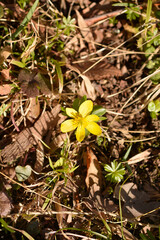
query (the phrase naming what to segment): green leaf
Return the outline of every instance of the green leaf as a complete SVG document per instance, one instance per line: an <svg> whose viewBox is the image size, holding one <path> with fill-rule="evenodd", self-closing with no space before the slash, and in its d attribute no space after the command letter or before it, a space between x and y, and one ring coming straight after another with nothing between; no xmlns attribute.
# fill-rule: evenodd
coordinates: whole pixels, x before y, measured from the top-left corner
<svg viewBox="0 0 160 240"><path fill-rule="evenodd" d="M106 171L108 172L105 177L108 178L106 179L112 182L118 183L119 182L123 179L123 175L125 174L125 168L121 165L123 164L116 162L115 159L112 163L111 161L111 166L110 166L107 164L104 165L105 172Z"/></svg>
<svg viewBox="0 0 160 240"><path fill-rule="evenodd" d="M76 98L73 103L73 110L74 108L77 112L78 111L80 104L80 99L78 98Z"/></svg>
<svg viewBox="0 0 160 240"><path fill-rule="evenodd" d="M21 68L25 68L25 63L23 63L19 61L12 59L10 63L17 66Z"/></svg>
<svg viewBox="0 0 160 240"><path fill-rule="evenodd" d="M152 119L156 119L157 117L157 116L155 112L150 112L150 115Z"/></svg>
<svg viewBox="0 0 160 240"><path fill-rule="evenodd" d="M36 10L37 6L39 2L39 0L36 0L29 11L25 18L24 18L22 22L18 28L14 34L13 32L12 39L15 39L20 33L28 23L31 19L35 10Z"/></svg>
<svg viewBox="0 0 160 240"><path fill-rule="evenodd" d="M53 163L51 159L50 158L49 156L49 164L52 169L54 169Z"/></svg>
<svg viewBox="0 0 160 240"><path fill-rule="evenodd" d="M65 158L62 157L56 161L54 165L54 168L61 167L63 166L65 162Z"/></svg>
<svg viewBox="0 0 160 240"><path fill-rule="evenodd" d="M54 60L53 61L55 65L56 71L58 76L59 84L59 93L62 93L63 89L63 75L60 64L58 61Z"/></svg>
<svg viewBox="0 0 160 240"><path fill-rule="evenodd" d="M22 182L23 181L27 180L30 175L31 175L32 169L30 165L27 165L24 167L18 165L15 169L16 174L18 181Z"/></svg>
<svg viewBox="0 0 160 240"><path fill-rule="evenodd" d="M149 21L150 15L151 17L152 4L152 0L148 0L147 6L147 10L145 23L148 23Z"/></svg>
<svg viewBox="0 0 160 240"><path fill-rule="evenodd" d="M159 99L158 99L154 101L156 109L155 112L157 112L157 114L160 110L160 103Z"/></svg>
<svg viewBox="0 0 160 240"><path fill-rule="evenodd" d="M4 11L2 6L0 4L0 17L1 19L4 15Z"/></svg>
<svg viewBox="0 0 160 240"><path fill-rule="evenodd" d="M156 109L155 103L153 101L149 103L148 106L148 111L150 112L154 112Z"/></svg>
<svg viewBox="0 0 160 240"><path fill-rule="evenodd" d="M115 3L111 5L113 6L117 6L124 7L128 7L129 5L129 3Z"/></svg>
<svg viewBox="0 0 160 240"><path fill-rule="evenodd" d="M15 231L9 227L7 223L1 218L0 217L1 226L7 230L8 231L12 233L16 232Z"/></svg>
<svg viewBox="0 0 160 240"><path fill-rule="evenodd" d="M98 106L94 106L93 109L92 114L99 116L99 117L104 115L106 113L106 109L102 107L97 105Z"/></svg>

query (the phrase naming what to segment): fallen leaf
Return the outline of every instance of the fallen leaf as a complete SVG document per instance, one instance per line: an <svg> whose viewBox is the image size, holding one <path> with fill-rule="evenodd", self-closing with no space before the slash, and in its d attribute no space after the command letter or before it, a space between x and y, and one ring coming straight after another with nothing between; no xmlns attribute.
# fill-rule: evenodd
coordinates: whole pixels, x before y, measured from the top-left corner
<svg viewBox="0 0 160 240"><path fill-rule="evenodd" d="M146 192L138 190L138 189L137 185L131 182L132 183L127 183L122 186L121 191L121 198L124 203L123 208L122 206L123 217L129 218L129 219L142 216L144 214L148 213L149 216L149 212L159 207L160 207L160 203L151 200L149 194L146 193ZM115 198L119 199L119 192L120 186L116 186L114 196ZM155 214L155 213L156 212L152 213Z"/></svg>
<svg viewBox="0 0 160 240"><path fill-rule="evenodd" d="M40 113L40 107L39 100L36 98L32 98L30 99L29 110L26 116L29 121L33 123L38 117Z"/></svg>
<svg viewBox="0 0 160 240"><path fill-rule="evenodd" d="M94 154L92 150L88 147L87 146L87 151L85 155L85 158L87 166L87 173L85 181L87 188L89 192L89 196L93 201L93 198L100 208L101 207L103 206L102 200L103 202L101 195L101 189L102 181L101 168L98 161L97 157Z"/></svg>
<svg viewBox="0 0 160 240"><path fill-rule="evenodd" d="M78 25L80 29L81 33L85 40L88 44L90 51L92 52L96 50L94 43L94 39L90 29L86 23L84 19L80 13L79 13L77 9L76 12L78 21Z"/></svg>
<svg viewBox="0 0 160 240"><path fill-rule="evenodd" d="M0 95L8 95L10 92L12 87L8 84L4 84L0 86Z"/></svg>
<svg viewBox="0 0 160 240"><path fill-rule="evenodd" d="M28 179L31 174L32 170L31 166L29 165L24 166L26 167L21 166L17 165L19 166L16 166L15 170L18 181L22 182Z"/></svg>
<svg viewBox="0 0 160 240"><path fill-rule="evenodd" d="M11 48L8 46L4 47L0 52L0 65L4 63L3 62L11 55Z"/></svg>
<svg viewBox="0 0 160 240"><path fill-rule="evenodd" d="M4 80L10 80L11 79L10 72L11 67L7 69L2 69L1 74Z"/></svg>
<svg viewBox="0 0 160 240"><path fill-rule="evenodd" d="M87 61L82 62L84 63L78 63L72 64L72 69L77 69L81 74L85 75L91 80L100 80L105 79L107 78L116 76L117 77L122 76L122 74L121 70L120 70L114 66L110 64L105 61L102 61L98 63L94 66L94 64L97 62L93 61L95 62Z"/></svg>
<svg viewBox="0 0 160 240"><path fill-rule="evenodd" d="M58 103L57 106L53 108L51 112L46 112L35 122L34 126L26 129L21 132L15 137L15 141L12 141L12 143L8 145L3 149L2 148L1 153L2 161L5 162L9 162L14 161L19 157L23 156L24 153L29 150L32 146L37 144L40 139L45 135L51 126L54 128L56 125L59 117L58 114L60 111L60 106Z"/></svg>
<svg viewBox="0 0 160 240"><path fill-rule="evenodd" d="M111 228L113 234L118 235L122 240L123 235L122 237L122 227L118 224L110 224L110 228ZM134 235L130 232L124 227L123 228L123 234L125 238L125 240L137 240L137 238L133 236Z"/></svg>
<svg viewBox="0 0 160 240"><path fill-rule="evenodd" d="M84 79L83 80L81 84L80 88L78 92L79 95L82 96L86 95L88 99L89 98L92 99L94 101L96 99L96 95L94 87L93 88L92 84L87 76L83 75L80 76Z"/></svg>
<svg viewBox="0 0 160 240"><path fill-rule="evenodd" d="M21 84L21 88L23 93L27 95L27 97L31 97L29 98L35 97L39 95L39 86L40 88L38 81L34 80L34 78L36 75L36 71L33 71L31 72L27 70L22 69L21 71L20 69L20 72L18 76L18 80Z"/></svg>
<svg viewBox="0 0 160 240"><path fill-rule="evenodd" d="M61 205L60 201L58 197L54 197L54 201L56 201L55 204L55 210L57 211L56 218L60 229L64 228L63 227L63 217L64 213L63 215L63 209ZM69 240L71 238L67 237L67 235L62 231L64 230L61 231L63 236L64 236L64 238Z"/></svg>
<svg viewBox="0 0 160 240"><path fill-rule="evenodd" d="M8 195L7 192L3 191L0 191L0 216L2 217L6 217L11 211L12 207L11 200Z"/></svg>
<svg viewBox="0 0 160 240"><path fill-rule="evenodd" d="M127 161L128 165L134 164L142 161L147 159L151 153L151 149L148 149L134 156Z"/></svg>
<svg viewBox="0 0 160 240"><path fill-rule="evenodd" d="M41 141L38 141L38 145L36 149L36 161L34 166L34 170L39 173L41 172L43 167L44 161L44 147Z"/></svg>

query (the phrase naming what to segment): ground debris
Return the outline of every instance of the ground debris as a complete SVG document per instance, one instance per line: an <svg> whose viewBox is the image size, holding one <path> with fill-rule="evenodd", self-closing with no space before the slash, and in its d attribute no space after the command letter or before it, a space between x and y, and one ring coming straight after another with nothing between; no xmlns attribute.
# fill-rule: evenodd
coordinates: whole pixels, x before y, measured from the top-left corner
<svg viewBox="0 0 160 240"><path fill-rule="evenodd" d="M1 155L3 163L14 161L19 157L20 157L34 145L36 145L40 139L44 136L49 129L51 127L55 127L58 120L58 114L60 111L60 105L57 105L57 106L53 108L51 112L46 112L35 122L34 126L29 128L25 129L16 136L15 141L8 145L1 151Z"/></svg>

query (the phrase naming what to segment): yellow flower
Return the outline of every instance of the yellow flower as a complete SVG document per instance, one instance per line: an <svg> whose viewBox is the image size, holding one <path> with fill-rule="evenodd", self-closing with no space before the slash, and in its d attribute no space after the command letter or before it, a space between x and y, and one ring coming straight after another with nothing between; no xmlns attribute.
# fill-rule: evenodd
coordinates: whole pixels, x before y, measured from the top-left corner
<svg viewBox="0 0 160 240"><path fill-rule="evenodd" d="M66 108L66 112L68 116L72 118L63 122L61 125L61 131L65 133L68 132L69 132L77 128L76 133L76 138L79 142L83 141L83 140L85 136L85 129L86 129L91 133L95 135L100 135L102 132L100 126L95 122L99 121L99 117L96 115L90 115L93 109L93 102L90 100L86 100L80 105L78 113L75 109L71 108Z"/></svg>

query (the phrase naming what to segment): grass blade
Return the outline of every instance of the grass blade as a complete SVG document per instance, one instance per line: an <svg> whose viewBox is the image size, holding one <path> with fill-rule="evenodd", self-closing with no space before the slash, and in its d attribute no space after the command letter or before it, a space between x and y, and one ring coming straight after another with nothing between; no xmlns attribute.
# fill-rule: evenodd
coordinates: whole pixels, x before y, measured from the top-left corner
<svg viewBox="0 0 160 240"><path fill-rule="evenodd" d="M27 23L28 25L28 23L31 19L36 8L39 2L39 0L36 0L29 11L25 18L23 20L18 28L14 34L13 32L12 39L15 39L24 28Z"/></svg>

